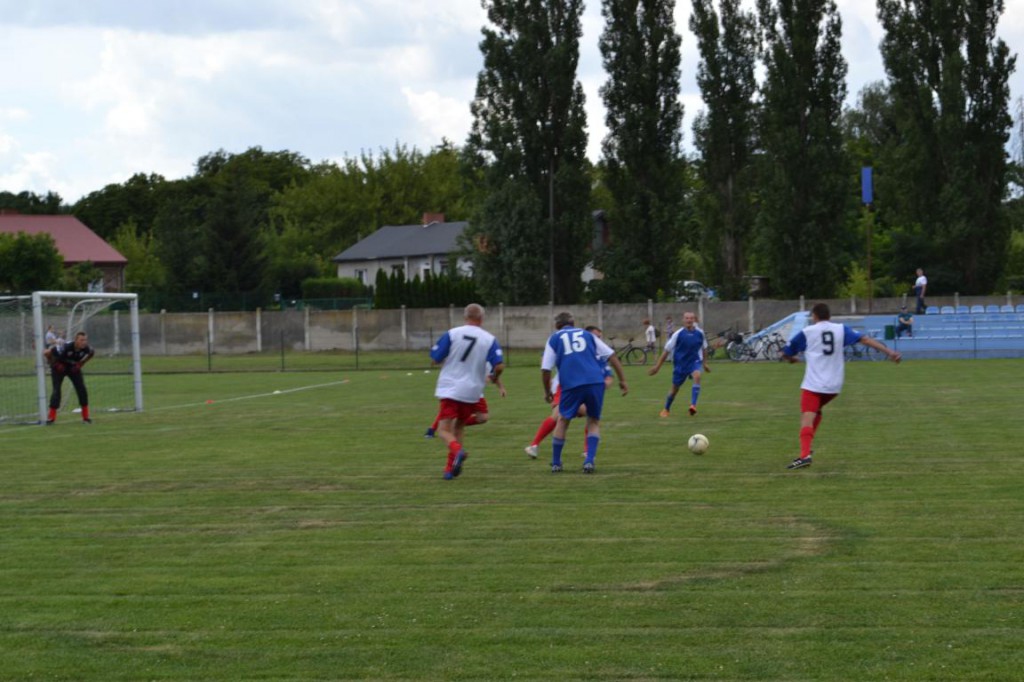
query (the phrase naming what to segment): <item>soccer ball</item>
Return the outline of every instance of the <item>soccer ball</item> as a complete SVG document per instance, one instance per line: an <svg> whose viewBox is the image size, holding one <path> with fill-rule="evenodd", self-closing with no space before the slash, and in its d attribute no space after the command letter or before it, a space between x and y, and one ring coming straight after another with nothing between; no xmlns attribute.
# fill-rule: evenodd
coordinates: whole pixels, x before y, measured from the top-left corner
<svg viewBox="0 0 1024 682"><path fill-rule="evenodd" d="M691 452L696 455L702 455L707 451L709 444L707 437L701 434L693 434L688 441L688 447Z"/></svg>

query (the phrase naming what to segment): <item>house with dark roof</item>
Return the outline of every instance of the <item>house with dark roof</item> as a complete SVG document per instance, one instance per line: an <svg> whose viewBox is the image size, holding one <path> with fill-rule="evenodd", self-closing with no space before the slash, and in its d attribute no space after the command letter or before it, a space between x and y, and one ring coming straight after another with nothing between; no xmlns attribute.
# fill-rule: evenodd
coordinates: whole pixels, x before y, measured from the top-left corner
<svg viewBox="0 0 1024 682"><path fill-rule="evenodd" d="M408 281L418 276L422 279L426 273L439 274L446 271L453 259L457 259L455 265L460 273L469 273L472 267L467 259L459 259L454 255L459 249L458 240L468 227L468 221L446 222L444 214L424 214L422 223L417 225L392 225L383 227L332 258L337 265L337 276L355 278L368 285L374 285L379 270L383 270L389 275L395 271L402 271Z"/></svg>
<svg viewBox="0 0 1024 682"><path fill-rule="evenodd" d="M75 217L70 215L26 215L5 211L0 213L0 233L16 234L20 232L30 235L45 233L51 236L64 260L65 267L69 268L89 261L103 273L102 280L96 283L96 290L115 293L124 291L127 259L109 244Z"/></svg>

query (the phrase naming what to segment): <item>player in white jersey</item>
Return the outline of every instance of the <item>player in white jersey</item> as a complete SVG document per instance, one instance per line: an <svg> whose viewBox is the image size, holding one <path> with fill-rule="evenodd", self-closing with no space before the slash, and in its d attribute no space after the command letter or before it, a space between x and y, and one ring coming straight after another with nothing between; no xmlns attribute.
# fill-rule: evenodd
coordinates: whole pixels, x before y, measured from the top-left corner
<svg viewBox="0 0 1024 682"><path fill-rule="evenodd" d="M859 342L883 353L896 364L900 361L901 355L870 336L864 335L845 325L831 322L829 307L823 303L817 303L811 310L811 324L796 334L784 348L782 358L792 363L797 363L797 354L803 352L806 364L801 396L800 456L792 461L786 468L795 469L811 466L813 439L822 418L822 408L839 394L843 386L845 365L843 348Z"/></svg>
<svg viewBox="0 0 1024 682"><path fill-rule="evenodd" d="M479 304L468 304L465 309L465 325L451 329L443 335L431 349L430 356L433 363L442 366L438 379L435 395L440 401L440 409L437 435L448 444L448 456L443 478L450 480L460 475L467 454L462 445L464 427L469 423L481 423L487 419L486 401L481 397L488 377L488 365L493 382L501 388L500 376L504 368L502 350L495 337L481 327L485 311Z"/></svg>

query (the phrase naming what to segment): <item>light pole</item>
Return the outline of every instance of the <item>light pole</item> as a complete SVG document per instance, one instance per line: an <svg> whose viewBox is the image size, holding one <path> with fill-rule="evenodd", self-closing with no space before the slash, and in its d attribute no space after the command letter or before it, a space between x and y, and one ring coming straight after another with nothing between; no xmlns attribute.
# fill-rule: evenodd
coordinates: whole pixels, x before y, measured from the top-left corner
<svg viewBox="0 0 1024 682"><path fill-rule="evenodd" d="M552 152L549 158L549 300L553 305L554 301L555 279L554 255L555 229L554 204L554 153Z"/></svg>

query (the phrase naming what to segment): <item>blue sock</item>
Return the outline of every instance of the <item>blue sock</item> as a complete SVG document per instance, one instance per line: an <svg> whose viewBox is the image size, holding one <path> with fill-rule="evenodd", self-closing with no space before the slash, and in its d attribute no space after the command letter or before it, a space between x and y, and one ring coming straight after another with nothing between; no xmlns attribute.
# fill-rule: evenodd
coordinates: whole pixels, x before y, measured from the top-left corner
<svg viewBox="0 0 1024 682"><path fill-rule="evenodd" d="M674 394L670 394L666 399L665 406L664 410L670 410L672 403L674 402L675 396Z"/></svg>
<svg viewBox="0 0 1024 682"><path fill-rule="evenodd" d="M561 457L563 448L566 440L552 437L552 465L561 465Z"/></svg>
<svg viewBox="0 0 1024 682"><path fill-rule="evenodd" d="M696 405L698 401L701 388L699 385L693 385L691 389L691 404Z"/></svg>
<svg viewBox="0 0 1024 682"><path fill-rule="evenodd" d="M587 463L594 463L600 440L600 436L590 435L586 437L586 445L587 455L585 461Z"/></svg>

